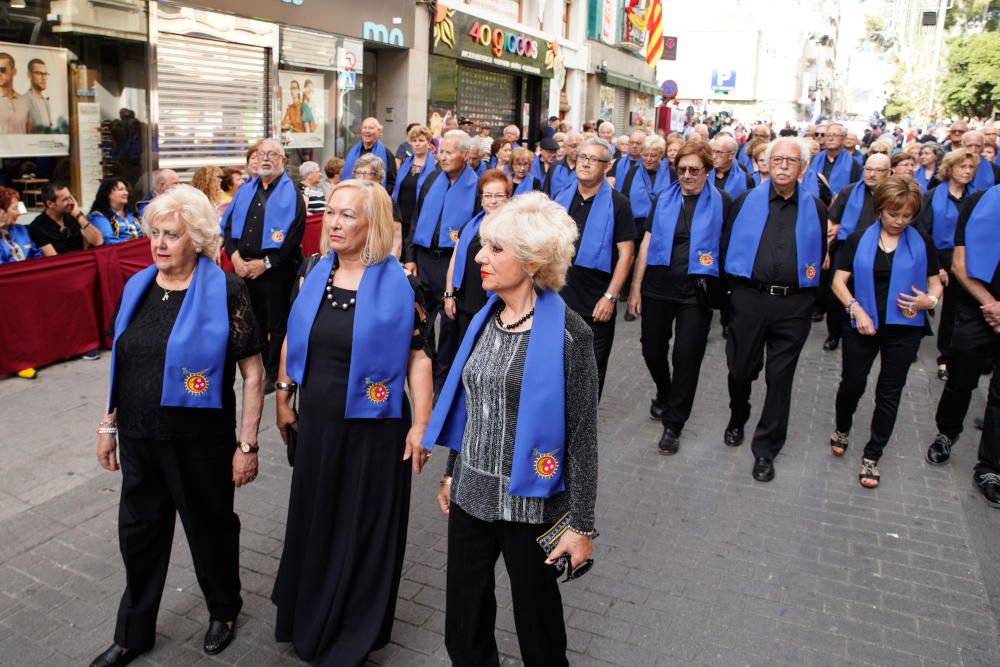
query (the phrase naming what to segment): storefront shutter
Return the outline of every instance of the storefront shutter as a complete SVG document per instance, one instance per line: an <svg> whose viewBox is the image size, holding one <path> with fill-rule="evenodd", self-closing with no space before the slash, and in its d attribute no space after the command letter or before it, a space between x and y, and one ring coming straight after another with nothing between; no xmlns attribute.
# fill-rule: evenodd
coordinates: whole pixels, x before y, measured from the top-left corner
<svg viewBox="0 0 1000 667"><path fill-rule="evenodd" d="M467 66L463 64L458 67L458 115L467 116L477 124L488 124L493 130L495 136L499 136L503 127L510 124L519 124L518 105L518 78L502 72Z"/></svg>
<svg viewBox="0 0 1000 667"><path fill-rule="evenodd" d="M268 50L264 48L165 33L160 33L157 47L159 114L158 136L159 167L187 171L210 165L223 166L244 164L246 149L269 134L269 68Z"/></svg>

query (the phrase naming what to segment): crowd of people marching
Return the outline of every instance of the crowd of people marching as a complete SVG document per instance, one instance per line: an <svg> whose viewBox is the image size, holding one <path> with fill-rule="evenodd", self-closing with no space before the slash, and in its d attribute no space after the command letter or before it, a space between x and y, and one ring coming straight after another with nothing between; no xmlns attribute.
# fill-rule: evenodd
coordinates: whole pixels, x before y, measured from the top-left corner
<svg viewBox="0 0 1000 667"><path fill-rule="evenodd" d="M138 217L122 209L118 185L102 186L103 221L65 204L80 233L148 236L155 264L128 280L115 320L108 408L98 427L100 465L124 472L118 533L127 576L113 644L92 666L124 665L152 647L176 512L181 516L210 615L204 650L217 655L234 639L240 607L239 520L233 511L234 489L256 479L259 428L265 393L276 392L276 418L293 472L284 546L272 596L277 612L274 636L317 665L358 665L390 639L406 541L411 474L420 474L435 450L448 453L436 501L448 519L445 643L454 665L498 665L494 566L501 553L508 571L521 656L527 665L566 665L566 638L558 580L582 576L594 565L598 407L623 300L626 321L641 320L641 353L650 373L650 416L664 425L656 451L676 455L693 405L714 311L719 310L726 342L730 412L718 435L729 448L750 440L753 479L769 483L786 440L796 364L813 322L826 320L825 351L843 350L830 444L832 456L847 454L856 410L877 357L875 407L857 475L862 487L880 486L879 461L890 439L909 367L935 322L943 391L927 463L945 464L963 428L972 392L1000 349L1000 169L983 155L996 148L996 129L953 124L946 142L879 137L864 144L837 122L775 132L763 122L744 134L695 122L682 134L617 134L609 122L579 132L554 118L533 151L513 125L498 138L483 137L465 117L439 136L415 123L395 154L383 143L378 119L370 118L342 162L300 164L298 186L289 176L281 143L265 138L247 154L247 181L238 173L209 175L207 188L181 185L163 171ZM973 480L990 506L1000 507L1000 375L993 373ZM322 213L321 254L302 259L299 247L308 212ZM762 415L747 438L753 383L764 372ZM17 200L0 190L6 240ZM233 386L237 368L243 379L239 423ZM224 253L235 273L217 268Z"/></svg>

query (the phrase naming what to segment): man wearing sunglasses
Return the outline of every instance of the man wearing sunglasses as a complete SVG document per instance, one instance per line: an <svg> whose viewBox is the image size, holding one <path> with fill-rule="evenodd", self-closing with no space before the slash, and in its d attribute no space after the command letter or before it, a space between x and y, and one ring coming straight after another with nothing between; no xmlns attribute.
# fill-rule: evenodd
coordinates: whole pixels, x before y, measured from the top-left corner
<svg viewBox="0 0 1000 667"><path fill-rule="evenodd" d="M794 374L800 352L810 333L810 318L819 285L819 272L827 251L827 208L797 181L809 156L809 148L803 140L782 137L772 143L764 157L769 161L770 177L766 184L748 191L730 207L723 233L723 268L733 286L726 352L731 416L723 437L725 444L734 448L743 442L745 425L750 416L751 385L764 368L767 388L763 410L752 439L752 449L755 460L751 475L759 482L768 482L775 476L773 461L786 441Z"/></svg>
<svg viewBox="0 0 1000 667"><path fill-rule="evenodd" d="M31 133L31 105L26 97L15 92L13 85L16 73L15 59L8 53L0 51L0 135L15 135Z"/></svg>
<svg viewBox="0 0 1000 667"><path fill-rule="evenodd" d="M962 147L962 137L968 130L968 124L960 120L955 122L949 127L948 134L948 138L943 142L942 147L946 153L958 148Z"/></svg>
<svg viewBox="0 0 1000 667"><path fill-rule="evenodd" d="M576 155L576 182L553 196L555 201L564 207L575 222L579 231L574 262L568 271L566 284L561 293L566 305L578 313L590 326L594 334L594 348L599 380L599 397L602 392L615 331L616 304L631 270L638 233L628 198L611 187L605 177L611 166L612 148L601 138L590 138L581 143ZM567 145L580 135L573 133L567 140Z"/></svg>

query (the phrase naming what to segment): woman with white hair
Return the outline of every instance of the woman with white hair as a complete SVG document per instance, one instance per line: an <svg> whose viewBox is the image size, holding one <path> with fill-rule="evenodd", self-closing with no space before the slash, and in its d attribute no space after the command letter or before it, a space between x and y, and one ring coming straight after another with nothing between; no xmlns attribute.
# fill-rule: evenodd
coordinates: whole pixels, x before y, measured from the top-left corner
<svg viewBox="0 0 1000 667"><path fill-rule="evenodd" d="M572 260L578 228L563 208L539 192L519 196L484 219L479 231L483 246L477 255L483 289L494 293L472 321L447 378L423 440L425 447L441 444L452 449L437 498L442 511L449 516L445 643L453 665L482 667L499 664L494 632L496 612L494 566L502 552L509 576L522 661L528 665L567 666L565 625L556 575L564 571L569 581L591 569L597 475L597 373L591 328L558 295ZM547 555L538 547L544 533Z"/></svg>
<svg viewBox="0 0 1000 667"><path fill-rule="evenodd" d="M257 438L264 392L263 344L257 329L246 286L241 279L218 268L211 258L219 241L217 216L206 196L191 186L180 185L155 197L143 212L143 233L150 241L153 265L128 279L115 317L108 408L98 426L97 458L102 468L123 471L118 530L127 583L119 607L113 645L91 663L91 667L114 667L127 664L154 646L157 614L170 558L176 516L179 512L211 618L203 647L210 656L221 652L233 639L241 606L239 571L239 520L234 511L234 488L253 482L257 475ZM235 432L237 401L233 390L237 365L243 378L238 441Z"/></svg>
<svg viewBox="0 0 1000 667"><path fill-rule="evenodd" d="M431 362L426 350L426 318L413 283L392 253L391 199L379 182L353 179L339 183L332 192L324 213L320 255L314 255L301 269L282 352L276 401L278 429L289 447L296 441L284 547L271 599L277 607L275 638L292 644L298 657L316 664L355 667L364 664L369 653L389 643L405 549L412 472L418 475L430 454L419 444L431 412L432 385ZM294 392L300 392L298 415L291 407Z"/></svg>
<svg viewBox="0 0 1000 667"><path fill-rule="evenodd" d="M355 179L363 180L380 184L384 181L386 174L385 164L379 156L372 153L366 153L356 160L351 177ZM404 219L399 205L395 200L391 200L393 227L394 231L393 236L392 253L397 259L401 257L404 234ZM405 231L408 233L408 223Z"/></svg>
<svg viewBox="0 0 1000 667"><path fill-rule="evenodd" d="M306 161L299 166L300 180L300 186L307 209L307 214L321 214L325 208L326 196L320 185L322 174L319 164L312 161Z"/></svg>
<svg viewBox="0 0 1000 667"><path fill-rule="evenodd" d="M654 134L644 137L639 160L635 160L623 180L621 192L629 197L635 222L640 234L647 229L646 220L650 213L653 202L665 191L676 178L669 161L664 159L666 143L662 137Z"/></svg>

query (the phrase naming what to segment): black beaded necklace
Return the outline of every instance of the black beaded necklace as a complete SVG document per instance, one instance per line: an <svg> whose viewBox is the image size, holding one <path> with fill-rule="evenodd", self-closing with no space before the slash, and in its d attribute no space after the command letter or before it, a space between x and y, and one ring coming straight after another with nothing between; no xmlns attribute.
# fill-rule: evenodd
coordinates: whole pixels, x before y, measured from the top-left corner
<svg viewBox="0 0 1000 667"><path fill-rule="evenodd" d="M331 272L326 289L326 298L330 304L334 309L347 310L356 305L356 299L352 297L347 302L339 302L335 300L332 293L334 288L333 283L336 267Z"/></svg>
<svg viewBox="0 0 1000 667"><path fill-rule="evenodd" d="M502 321L501 316L502 311L505 309L505 304L501 303L496 315L496 322L499 327L504 330L511 331L519 327L531 318L533 317L534 312L534 308L533 308L521 318L510 324L506 324Z"/></svg>

